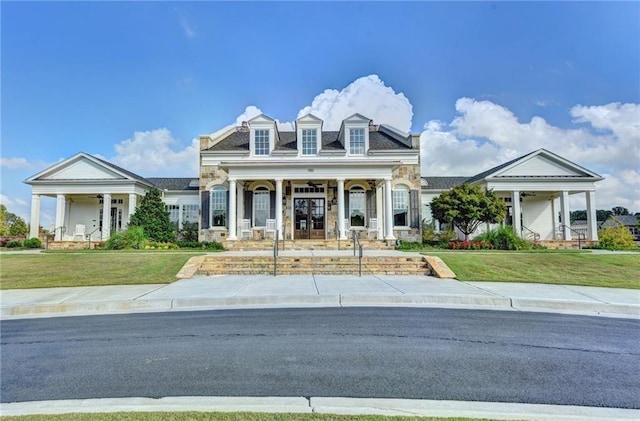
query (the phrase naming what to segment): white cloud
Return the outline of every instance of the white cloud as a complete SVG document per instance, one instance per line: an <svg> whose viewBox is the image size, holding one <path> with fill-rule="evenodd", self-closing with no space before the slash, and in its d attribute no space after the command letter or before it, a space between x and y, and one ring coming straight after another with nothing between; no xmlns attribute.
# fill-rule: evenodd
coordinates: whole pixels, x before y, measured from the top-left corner
<svg viewBox="0 0 640 421"><path fill-rule="evenodd" d="M10 158L0 158L0 166L4 168L11 169L33 169L43 164L40 162L29 162L26 158L18 157L14 157Z"/></svg>
<svg viewBox="0 0 640 421"><path fill-rule="evenodd" d="M1 193L0 194L0 204L6 205L4 206L8 208L9 208L15 204L17 203L9 197Z"/></svg>
<svg viewBox="0 0 640 421"><path fill-rule="evenodd" d="M115 145L116 156L107 160L143 176L197 176L199 159L199 139L195 138L183 149L175 150L171 147L179 146L179 142L173 138L170 131L164 127L149 131L135 132L133 138L127 139Z"/></svg>
<svg viewBox="0 0 640 421"><path fill-rule="evenodd" d="M413 114L412 106L403 93L397 93L390 87L385 86L384 82L376 75L372 74L356 80L340 91L333 89L328 89L316 96L310 105L300 110L297 117L310 113L316 116L324 121L323 130L338 130L343 119L353 114L358 113L373 120L377 123L385 123L406 132L410 131Z"/></svg>
<svg viewBox="0 0 640 421"><path fill-rule="evenodd" d="M480 101L470 98L461 98L455 103L457 114L449 125L439 121L431 121L427 123L421 136L422 175L471 175L537 149L545 148L589 169L602 173L607 179L597 185L597 208L608 208L620 205L635 211L640 211L640 174L637 169L640 158L640 106L636 104L625 104L613 103L600 106L575 106L569 111L578 127L562 128L551 125L542 118L535 115L529 122L520 122L509 109L489 101Z"/></svg>

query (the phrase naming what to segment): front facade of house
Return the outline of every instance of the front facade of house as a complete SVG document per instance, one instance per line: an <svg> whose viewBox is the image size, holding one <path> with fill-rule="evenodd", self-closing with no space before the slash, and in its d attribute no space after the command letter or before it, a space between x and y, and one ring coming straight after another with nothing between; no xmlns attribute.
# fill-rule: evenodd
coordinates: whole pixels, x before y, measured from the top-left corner
<svg viewBox="0 0 640 421"><path fill-rule="evenodd" d="M507 204L509 213L506 222L525 238L536 234L539 240L571 240L571 232L561 221L569 221L569 194L585 194L588 214L588 240L598 240L595 219L595 185L602 177L546 150L538 150L472 177L453 177L446 175L423 175L420 171L419 135L410 135L384 124L376 124L365 116L355 114L343 120L338 131L323 130L323 120L309 114L298 119L292 132L279 130L275 121L266 115L261 115L219 134L200 136L200 175L196 178L145 178L91 155L79 153L25 180L32 188L31 237L38 236L41 201L44 196L56 199L55 223L48 228L55 233L55 241L104 241L114 232L124 230L141 197L152 188L160 189L171 219L179 230L186 223L198 222L200 241L242 241L276 237L288 240L325 240L346 239L356 232L360 237L389 242L404 241L421 241L421 224L431 219L428 204L439 193L463 182L473 183L495 191Z"/></svg>
<svg viewBox="0 0 640 421"><path fill-rule="evenodd" d="M419 139L384 125L375 125L366 117L354 114L343 121L339 131L323 131L323 121L310 114L297 119L294 132L279 131L275 121L264 115L257 116L239 127L235 127L215 138L201 136L200 172L201 217L200 234L201 240L216 240L259 239L272 234L284 239L346 239L351 231L361 231L378 239L420 241L420 182Z"/></svg>

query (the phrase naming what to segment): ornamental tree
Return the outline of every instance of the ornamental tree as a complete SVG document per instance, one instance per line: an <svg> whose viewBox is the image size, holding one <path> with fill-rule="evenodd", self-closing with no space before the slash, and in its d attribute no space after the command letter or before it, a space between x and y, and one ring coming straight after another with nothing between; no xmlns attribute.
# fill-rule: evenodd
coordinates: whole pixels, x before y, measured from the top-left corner
<svg viewBox="0 0 640 421"><path fill-rule="evenodd" d="M506 215L506 206L503 201L496 196L492 190L484 191L478 186L473 186L469 184L462 184L448 191L442 193L431 201L430 206L433 217L443 223L451 223L461 231L465 236L465 241L476 230L480 223L497 223L503 220Z"/></svg>
<svg viewBox="0 0 640 421"><path fill-rule="evenodd" d="M174 228L169 218L169 213L166 209L159 190L154 188L146 193L130 219L129 226L137 226L142 227L147 238L153 241L162 242L169 242L175 239Z"/></svg>

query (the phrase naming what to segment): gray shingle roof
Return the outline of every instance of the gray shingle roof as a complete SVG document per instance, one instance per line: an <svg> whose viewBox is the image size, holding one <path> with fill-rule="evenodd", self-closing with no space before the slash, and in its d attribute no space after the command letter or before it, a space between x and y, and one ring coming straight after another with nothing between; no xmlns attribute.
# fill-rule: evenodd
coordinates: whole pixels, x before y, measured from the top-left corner
<svg viewBox="0 0 640 421"><path fill-rule="evenodd" d="M632 215L614 215L607 219L602 225L602 227L613 227L617 226L615 220L619 221L622 224L626 226L633 226L638 224L638 220L636 216Z"/></svg>
<svg viewBox="0 0 640 421"><path fill-rule="evenodd" d="M466 176L435 176L433 177L421 177L425 182L425 190L448 190L452 188L465 183L470 178Z"/></svg>
<svg viewBox="0 0 640 421"><path fill-rule="evenodd" d="M250 133L246 131L235 131L225 138L208 149L210 151L249 150ZM371 150L400 149L411 149L408 145L397 140L385 133L378 131L371 131L369 134L369 146ZM344 150L343 146L338 139L339 131L323 131L321 134L321 149L326 150ZM275 146L275 150L297 150L297 145L296 132L290 131L279 131L279 141Z"/></svg>
<svg viewBox="0 0 640 421"><path fill-rule="evenodd" d="M188 191L195 190L195 191L199 190L199 182L198 178L188 177L190 178L146 178L151 183L157 188L161 190Z"/></svg>

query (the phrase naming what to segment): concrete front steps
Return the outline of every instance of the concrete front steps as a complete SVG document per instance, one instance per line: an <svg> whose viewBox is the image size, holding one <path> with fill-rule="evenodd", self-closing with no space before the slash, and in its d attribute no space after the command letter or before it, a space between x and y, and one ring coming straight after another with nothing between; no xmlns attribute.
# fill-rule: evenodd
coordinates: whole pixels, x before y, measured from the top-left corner
<svg viewBox="0 0 640 421"><path fill-rule="evenodd" d="M359 275L359 266L358 257L352 256L278 256L277 261L277 275L286 275L319 274L336 275ZM274 273L274 260L272 256L226 256L222 254L206 255L196 273L206 275L257 275ZM431 275L431 270L424 256L406 255L408 256L362 256L362 275Z"/></svg>
<svg viewBox="0 0 640 421"><path fill-rule="evenodd" d="M285 240L283 245L282 239L279 242L279 249L288 251L293 250L353 250L353 242L350 238L349 240ZM225 249L229 251L262 251L273 250L274 243L274 239L264 239L262 240L223 240L222 244ZM365 250L395 250L395 241L360 239L361 244Z"/></svg>

